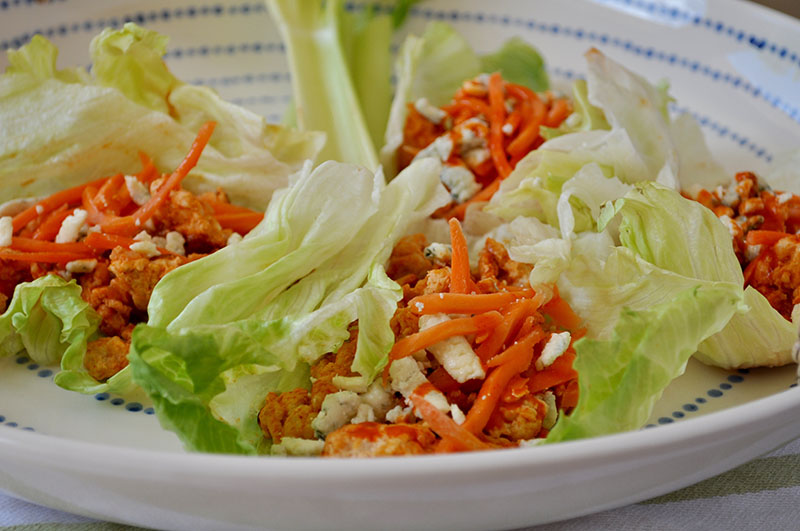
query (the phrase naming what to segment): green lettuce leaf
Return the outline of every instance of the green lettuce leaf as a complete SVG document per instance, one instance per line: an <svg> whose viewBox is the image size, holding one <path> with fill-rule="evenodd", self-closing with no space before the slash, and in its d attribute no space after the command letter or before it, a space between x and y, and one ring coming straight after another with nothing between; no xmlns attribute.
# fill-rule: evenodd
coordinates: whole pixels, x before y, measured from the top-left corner
<svg viewBox="0 0 800 531"><path fill-rule="evenodd" d="M575 343L576 357L574 365L579 374L579 398L577 406L569 416L562 415L545 441L552 442L589 437L641 428L651 413L654 405L668 384L685 370L686 363L702 340L722 329L737 309L741 298L731 286L699 286L687 289L665 302L640 311L623 309L610 339L601 340L584 338Z"/></svg>
<svg viewBox="0 0 800 531"><path fill-rule="evenodd" d="M713 212L696 202L685 199L675 192L655 185L641 187L618 201L601 216L606 219L619 215L621 220L619 230L621 243L647 261L659 267L685 276L702 280L730 282L742 288L744 283L741 267L734 253L729 232ZM746 313L734 316L726 328L700 345L698 359L706 363L728 368L783 365L791 362L791 349L796 339L796 328L770 306L764 297L754 289L748 287L743 296L750 309Z"/></svg>
<svg viewBox="0 0 800 531"><path fill-rule="evenodd" d="M572 102L574 110L572 114L556 128L545 127L545 126L540 127L540 134L546 141L564 134L582 131L599 130L610 130L611 126L608 123L602 110L590 103L588 99L588 85L585 79L577 79L572 86Z"/></svg>
<svg viewBox="0 0 800 531"><path fill-rule="evenodd" d="M511 37L497 52L481 56L481 71L488 72L500 71L506 81L526 86L537 92L546 91L549 87L549 81L543 59L536 49L519 37Z"/></svg>
<svg viewBox="0 0 800 531"><path fill-rule="evenodd" d="M120 30L105 30L92 41L91 51L93 66L91 75L81 68L56 70L57 49L44 38L38 36L19 50L9 52L10 66L0 78L0 120L4 126L0 132L0 202L23 196L49 195L55 191L119 172L134 174L140 170L139 151L149 154L161 171L172 171L183 159L201 124L212 119L218 122L215 133L198 164L185 181L187 187L196 192L224 188L232 201L257 209L265 208L273 191L286 185L288 176L317 154L324 140L322 134L293 132L265 122L264 118L224 101L212 90L182 83L169 72L162 61L166 39L156 33L128 23Z"/></svg>
<svg viewBox="0 0 800 531"><path fill-rule="evenodd" d="M149 323L134 332L130 356L135 381L150 394L163 425L176 431L189 448L216 452L265 453L256 418L267 392L309 386L308 367L322 355L336 351L349 336L349 326L357 320L360 332L352 367L366 383L371 382L384 366L395 337L389 323L403 294L401 288L386 276L383 266L400 237L415 230L437 209L449 202L449 195L439 181L440 163L432 159L415 162L387 185L381 172L374 173L350 164L327 162L312 171L310 165L295 177L290 187L277 193L267 209L264 222L239 243L177 269L165 276L155 289L148 309Z"/></svg>

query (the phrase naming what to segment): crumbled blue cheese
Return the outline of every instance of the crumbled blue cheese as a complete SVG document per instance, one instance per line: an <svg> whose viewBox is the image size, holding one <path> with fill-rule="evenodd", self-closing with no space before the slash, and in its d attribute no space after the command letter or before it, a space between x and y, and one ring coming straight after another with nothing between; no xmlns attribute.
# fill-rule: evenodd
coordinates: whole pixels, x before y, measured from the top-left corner
<svg viewBox="0 0 800 531"><path fill-rule="evenodd" d="M12 245L13 231L13 221L11 216L4 216L0 218L0 246L5 247Z"/></svg>
<svg viewBox="0 0 800 531"><path fill-rule="evenodd" d="M506 123L502 126L501 131L502 131L504 135L509 136L514 132L514 128L512 124L510 123Z"/></svg>
<svg viewBox="0 0 800 531"><path fill-rule="evenodd" d="M449 134L445 134L438 137L430 144L418 152L414 159L417 160L427 158L437 158L443 162L448 160L452 153L454 146L453 141Z"/></svg>
<svg viewBox="0 0 800 531"><path fill-rule="evenodd" d="M416 361L411 357L406 357L394 361L391 365L389 370L392 389L401 393L404 397L409 398L416 388L428 381L424 374L419 368ZM430 391L423 397L441 412L449 412L450 408L446 398L440 391Z"/></svg>
<svg viewBox="0 0 800 531"><path fill-rule="evenodd" d="M239 233L235 232L233 232L228 238L226 242L226 246L233 245L237 244L243 240L243 238Z"/></svg>
<svg viewBox="0 0 800 531"><path fill-rule="evenodd" d="M793 196L793 194L789 192L782 192L777 194L777 198L778 204L783 204L789 201Z"/></svg>
<svg viewBox="0 0 800 531"><path fill-rule="evenodd" d="M350 421L350 423L355 424L366 422L376 422L376 417L374 409L369 405L362 402L358 407L355 415Z"/></svg>
<svg viewBox="0 0 800 531"><path fill-rule="evenodd" d="M542 428L549 430L554 426L558 418L558 412L555 395L550 391L548 390L543 393L536 396L546 404L546 411L545 416L542 422Z"/></svg>
<svg viewBox="0 0 800 531"><path fill-rule="evenodd" d="M564 332L552 334L546 345L545 345L539 358L536 360L535 365L536 369L540 371L549 366L568 349L571 339L570 332L566 331Z"/></svg>
<svg viewBox="0 0 800 531"><path fill-rule="evenodd" d="M480 165L490 158L491 155L489 149L485 147L481 147L479 148L475 148L463 153L462 156L463 160L471 167L476 167Z"/></svg>
<svg viewBox="0 0 800 531"><path fill-rule="evenodd" d="M407 416L412 414L413 408L410 406L403 407L402 405L397 405L388 411L385 416L386 421L392 423L396 423L400 419Z"/></svg>
<svg viewBox="0 0 800 531"><path fill-rule="evenodd" d="M184 249L185 240L181 233L175 231L171 231L166 234L166 243L164 247L170 252L183 256L185 256L185 247Z"/></svg>
<svg viewBox="0 0 800 531"><path fill-rule="evenodd" d="M432 105L428 100L429 99L423 97L416 100L414 106L417 111L429 121L435 124L440 124L447 115L445 111Z"/></svg>
<svg viewBox="0 0 800 531"><path fill-rule="evenodd" d="M294 437L283 437L280 444L273 445L270 450L271 455L280 456L286 456L309 457L321 455L324 448L324 441L322 440L296 438Z"/></svg>
<svg viewBox="0 0 800 531"><path fill-rule="evenodd" d="M357 413L361 402L357 394L350 391L339 391L339 392L328 394L323 401L320 411L316 418L312 421L311 426L315 432L323 437L348 423Z"/></svg>
<svg viewBox="0 0 800 531"><path fill-rule="evenodd" d="M760 254L761 250L761 245L751 245L747 244L745 251L746 260L750 261L754 260Z"/></svg>
<svg viewBox="0 0 800 531"><path fill-rule="evenodd" d="M35 207L35 212L39 215L43 214L44 210L43 206L37 204Z"/></svg>
<svg viewBox="0 0 800 531"><path fill-rule="evenodd" d="M424 256L438 265L442 266L450 262L452 253L452 246L449 244L434 242L424 248Z"/></svg>
<svg viewBox="0 0 800 531"><path fill-rule="evenodd" d="M384 418L387 413L393 406L395 402L393 395L384 388L380 381L375 381L370 386L365 393L359 395L362 403L370 406L373 411L376 418L380 419Z"/></svg>
<svg viewBox="0 0 800 531"><path fill-rule="evenodd" d="M160 255L161 254L157 247L157 243L153 241L153 238L145 231L141 231L132 238L136 241L128 247L131 250L139 253L149 258Z"/></svg>
<svg viewBox="0 0 800 531"><path fill-rule="evenodd" d="M440 175L440 180L449 190L452 197L456 202L461 203L466 201L474 195L481 189L481 185L477 183L474 175L470 170L463 166L444 165Z"/></svg>
<svg viewBox="0 0 800 531"><path fill-rule="evenodd" d="M138 179L134 176L126 175L124 178L126 187L133 202L140 206L145 204L150 200L151 196L149 191L145 185Z"/></svg>
<svg viewBox="0 0 800 531"><path fill-rule="evenodd" d="M450 409L451 416L456 424L461 425L465 422L466 418L465 414L464 414L457 404L451 404Z"/></svg>
<svg viewBox="0 0 800 531"><path fill-rule="evenodd" d="M86 211L82 209L75 209L72 214L66 217L63 221L55 240L56 243L69 243L77 241L85 224L88 215Z"/></svg>
<svg viewBox="0 0 800 531"><path fill-rule="evenodd" d="M462 336L455 336L432 345L428 349L451 377L461 384L472 379L481 379L485 378L485 372L478 357L467 340ZM434 315L424 315L419 318L419 325L421 331L451 319L445 314L436 314Z"/></svg>
<svg viewBox="0 0 800 531"><path fill-rule="evenodd" d="M97 264L97 259L80 259L71 261L66 264L66 271L72 274L77 274L88 273L93 272Z"/></svg>
<svg viewBox="0 0 800 531"><path fill-rule="evenodd" d="M724 205L729 207L733 207L740 203L741 198L734 187L723 188L721 185L717 192L720 198L720 202Z"/></svg>
<svg viewBox="0 0 800 531"><path fill-rule="evenodd" d="M152 241L152 236L151 238L150 234L143 230L136 234L133 238L136 241L142 242L145 241Z"/></svg>

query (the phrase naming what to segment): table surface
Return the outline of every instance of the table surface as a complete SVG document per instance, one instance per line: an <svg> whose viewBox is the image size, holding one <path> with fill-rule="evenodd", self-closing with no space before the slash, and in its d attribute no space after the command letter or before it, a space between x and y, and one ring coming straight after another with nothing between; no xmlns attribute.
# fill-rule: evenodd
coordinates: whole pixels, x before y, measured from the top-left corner
<svg viewBox="0 0 800 531"><path fill-rule="evenodd" d="M565 531L590 529L599 531L656 530L696 530L765 529L783 530L797 529L800 515L800 438L771 453L718 476L683 489L648 501L571 520L530 528L526 531ZM137 530L142 528L121 524L97 521L28 503L0 492L0 531L7 530L53 531L65 529L76 531ZM800 18L800 0L752 0L758 3L796 17Z"/></svg>

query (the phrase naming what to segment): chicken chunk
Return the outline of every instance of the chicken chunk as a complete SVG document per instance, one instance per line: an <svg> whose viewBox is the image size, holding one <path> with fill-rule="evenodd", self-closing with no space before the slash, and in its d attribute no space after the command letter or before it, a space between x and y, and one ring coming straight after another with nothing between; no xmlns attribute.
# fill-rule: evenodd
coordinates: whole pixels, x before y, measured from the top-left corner
<svg viewBox="0 0 800 531"><path fill-rule="evenodd" d="M402 279L406 281L401 283L412 283L419 279L423 278L433 266L432 261L425 257L424 252L427 241L424 235L420 234L415 234L401 239L394 248L390 257L386 270L388 276L395 280Z"/></svg>
<svg viewBox="0 0 800 531"><path fill-rule="evenodd" d="M307 439L314 439L314 431L311 426L311 422L318 412L312 409L309 391L299 388L294 390L278 394L271 391L267 396L264 407L259 411L258 422L266 437L270 438L274 443L279 444L283 437L291 437Z"/></svg>
<svg viewBox="0 0 800 531"><path fill-rule="evenodd" d="M84 357L84 366L92 377L98 381L104 381L111 377L128 365L128 360L127 356L129 348L129 344L117 336L111 336L97 339L88 343L86 353Z"/></svg>
<svg viewBox="0 0 800 531"><path fill-rule="evenodd" d="M486 243L479 256L478 267L481 280L491 279L495 279L508 285L521 286L527 284L533 265L514 261L510 258L506 249L503 244L491 238L487 238Z"/></svg>
<svg viewBox="0 0 800 531"><path fill-rule="evenodd" d="M497 440L502 439L513 442L532 439L537 437L542 428L542 423L546 415L546 403L529 393L518 400L511 403L500 403L493 413L485 429L486 434L491 438Z"/></svg>
<svg viewBox="0 0 800 531"><path fill-rule="evenodd" d="M186 241L187 252L209 253L225 246L232 231L228 229L223 229L215 217L212 207L207 203L201 200L189 191L180 189L171 192L168 200L155 212L154 221L159 232L176 231L183 235ZM156 189L159 184L157 180L151 186L151 190Z"/></svg>
<svg viewBox="0 0 800 531"><path fill-rule="evenodd" d="M427 427L421 424L393 424L389 425L372 422L365 422L357 424L349 424L329 434L326 438L322 455L329 457L371 457L422 454L432 452L437 439L433 432Z"/></svg>
<svg viewBox="0 0 800 531"><path fill-rule="evenodd" d="M110 284L129 294L135 308L140 311L146 311L153 289L160 279L169 272L191 260L179 255L164 256L150 259L139 253L118 246L111 252L109 270L115 277Z"/></svg>

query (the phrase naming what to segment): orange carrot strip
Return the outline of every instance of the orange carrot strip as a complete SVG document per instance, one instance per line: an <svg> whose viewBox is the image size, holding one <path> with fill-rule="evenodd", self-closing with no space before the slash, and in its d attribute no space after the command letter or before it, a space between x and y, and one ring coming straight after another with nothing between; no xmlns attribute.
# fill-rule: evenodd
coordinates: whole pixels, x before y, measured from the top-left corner
<svg viewBox="0 0 800 531"><path fill-rule="evenodd" d="M124 176L121 174L116 174L108 179L97 191L97 192L93 199L94 203L101 209L106 210L111 206L111 200L113 196L119 188L120 186L124 185Z"/></svg>
<svg viewBox="0 0 800 531"><path fill-rule="evenodd" d="M506 386L513 377L526 369L530 364L533 357L534 347L538 337L534 332L528 336L507 349L504 353L511 353L505 356L507 362L491 371L485 380L475 401L468 413L465 421L462 427L474 433L480 433L486 425Z"/></svg>
<svg viewBox="0 0 800 531"><path fill-rule="evenodd" d="M578 377L577 371L573 368L573 364L575 357L574 351L570 349L559 357L548 367L541 371L536 371L531 374L529 382L529 390L534 393L540 392Z"/></svg>
<svg viewBox="0 0 800 531"><path fill-rule="evenodd" d="M509 362L512 357L518 354L513 351L510 348L505 351L491 358L486 364L487 368L497 367ZM523 339L527 337L533 342L534 346L544 339L546 335L543 329L537 328L528 330L524 335L520 333L520 339L513 344L518 344ZM520 332L526 331L521 328Z"/></svg>
<svg viewBox="0 0 800 531"><path fill-rule="evenodd" d="M493 161L501 178L505 178L511 173L512 169L508 161L503 145L503 136L502 127L505 121L505 103L503 81L499 73L495 72L490 76L488 89L489 91L489 122L490 126L489 145L490 153Z"/></svg>
<svg viewBox="0 0 800 531"><path fill-rule="evenodd" d="M413 404L424 420L432 430L444 440L449 442L451 447L457 450L465 451L469 451L489 449L489 445L481 441L472 433L456 423L449 417L427 401L422 393L420 389L415 389L410 398Z"/></svg>
<svg viewBox="0 0 800 531"><path fill-rule="evenodd" d="M211 207L215 215L222 214L251 213L259 213L248 208L221 201L201 196L197 198Z"/></svg>
<svg viewBox="0 0 800 531"><path fill-rule="evenodd" d="M243 235L249 232L262 221L264 215L257 212L247 212L243 213L219 214L215 216L217 220L224 229L231 229Z"/></svg>
<svg viewBox="0 0 800 531"><path fill-rule="evenodd" d="M568 115L570 111L569 103L564 99L558 99L553 102L547 114L546 118L544 120L544 124L549 127L557 127Z"/></svg>
<svg viewBox="0 0 800 531"><path fill-rule="evenodd" d="M749 230L745 239L747 244L752 245L766 245L768 246L773 245L783 238L793 236L790 234L785 232L764 230Z"/></svg>
<svg viewBox="0 0 800 531"><path fill-rule="evenodd" d="M145 222L151 218L173 190L177 188L189 172L195 167L202 152L210 139L216 123L212 121L204 124L200 129L187 155L175 171L164 181L156 192L151 197L149 201L137 209L132 215L116 218L100 225L104 232L128 236L132 236L140 231Z"/></svg>
<svg viewBox="0 0 800 531"><path fill-rule="evenodd" d="M440 293L434 293L417 296L410 300L408 305L416 315L426 315L440 313L455 313L470 314L481 313L492 310L499 310L509 304L523 298L530 298L535 294L532 290L510 292L501 292L486 294Z"/></svg>
<svg viewBox="0 0 800 531"><path fill-rule="evenodd" d="M57 243L51 241L47 241L35 239L18 237L13 237L10 248L18 251L33 252L62 252L92 254L93 250L81 242Z"/></svg>
<svg viewBox="0 0 800 531"><path fill-rule="evenodd" d="M536 321L533 316L527 316L523 322L517 334L517 338L514 340L519 340L519 338L523 337L528 334L533 330L536 325Z"/></svg>
<svg viewBox="0 0 800 531"><path fill-rule="evenodd" d="M496 311L492 311L470 317L458 318L449 320L433 326L406 337L395 343L389 354L390 361L400 359L451 337L469 335L493 328L503 320L501 314Z"/></svg>
<svg viewBox="0 0 800 531"><path fill-rule="evenodd" d="M80 202L84 188L88 186L99 186L108 178L104 178L58 192L39 201L34 205L14 216L12 223L14 234L38 216L51 212L63 204L70 204Z"/></svg>
<svg viewBox="0 0 800 531"><path fill-rule="evenodd" d="M54 240L59 231L64 219L70 215L75 209L68 209L66 204L62 204L61 206L51 212L42 222L33 233L33 238L39 240L45 240L50 241Z"/></svg>
<svg viewBox="0 0 800 531"><path fill-rule="evenodd" d="M532 110L528 120L521 131L507 147L507 152L513 157L518 157L522 156L531 150L534 143L539 136L540 128L546 113L546 107L534 93L534 98L530 102Z"/></svg>
<svg viewBox="0 0 800 531"><path fill-rule="evenodd" d="M579 327L582 321L580 317L574 312L567 302L557 295L542 307L542 313L549 315L558 326L567 329L573 329Z"/></svg>
<svg viewBox="0 0 800 531"><path fill-rule="evenodd" d="M147 154L143 152L139 152L139 157L142 165L142 169L138 175L137 173L137 178L144 183L148 183L154 180L158 177L158 173L156 168L153 162Z"/></svg>
<svg viewBox="0 0 800 531"><path fill-rule="evenodd" d="M431 385L445 393L447 393L459 389L460 385L457 381L453 379L444 367L440 366L433 371L428 375L428 379Z"/></svg>
<svg viewBox="0 0 800 531"><path fill-rule="evenodd" d="M93 249L100 251L111 250L119 246L127 248L136 241L134 240L123 236L100 233L101 232L90 232L83 242L84 244Z"/></svg>
<svg viewBox="0 0 800 531"><path fill-rule="evenodd" d="M459 221L452 217L449 221L450 234L452 250L451 261L451 274L450 291L453 293L471 293L474 289L474 283L471 277L467 243L462 231Z"/></svg>
<svg viewBox="0 0 800 531"><path fill-rule="evenodd" d="M8 248L0 250L0 260L9 260L25 262L52 263L65 263L77 260L91 258L92 254L85 253L65 252L51 251L35 252L15 251Z"/></svg>
<svg viewBox="0 0 800 531"><path fill-rule="evenodd" d="M522 322L525 317L537 309L537 306L529 299L523 299L510 305L502 312L504 317L503 322L497 327L491 331L491 334L475 351L478 356L484 363L496 356L500 351L509 338L516 334L516 330Z"/></svg>
<svg viewBox="0 0 800 531"><path fill-rule="evenodd" d="M575 379L568 383L563 395L562 396L560 405L561 409L568 409L573 408L577 405L579 396L579 388L578 381Z"/></svg>

